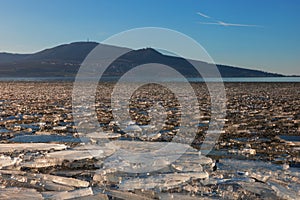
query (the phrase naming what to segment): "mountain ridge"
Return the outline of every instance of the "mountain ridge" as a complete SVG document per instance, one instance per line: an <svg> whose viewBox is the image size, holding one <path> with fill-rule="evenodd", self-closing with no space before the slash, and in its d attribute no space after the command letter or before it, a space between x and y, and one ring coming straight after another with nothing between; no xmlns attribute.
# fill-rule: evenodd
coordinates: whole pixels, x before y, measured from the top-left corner
<svg viewBox="0 0 300 200"><path fill-rule="evenodd" d="M81 64L88 54L98 45L105 45L96 42L75 42L68 44L64 44L50 48L31 54L22 54L0 53L0 77L48 77L52 76L56 77L75 77ZM164 64L172 67L187 77L200 77L197 72L187 60L179 57L163 54L151 48L147 48L143 49L133 50L117 59L106 71L105 76L120 76L132 68L139 65L151 62ZM284 75L249 69L226 65L218 64L217 65L222 77L284 77ZM212 64L199 61L195 61L200 67L209 68ZM106 45L109 48L116 49L120 47Z"/></svg>

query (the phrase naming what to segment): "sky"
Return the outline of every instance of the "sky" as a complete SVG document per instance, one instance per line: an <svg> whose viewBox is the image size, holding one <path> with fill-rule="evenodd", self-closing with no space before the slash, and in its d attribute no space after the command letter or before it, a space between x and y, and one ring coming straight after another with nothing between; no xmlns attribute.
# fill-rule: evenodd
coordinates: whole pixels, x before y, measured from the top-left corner
<svg viewBox="0 0 300 200"><path fill-rule="evenodd" d="M299 38L300 32L300 0L294 0L161 0L32 0L0 0L0 52L23 53L32 53L61 44L88 40L100 42L113 35L130 29L144 27L160 27L175 30L187 35L203 46L216 63L224 64L290 75L300 75L300 42Z"/></svg>

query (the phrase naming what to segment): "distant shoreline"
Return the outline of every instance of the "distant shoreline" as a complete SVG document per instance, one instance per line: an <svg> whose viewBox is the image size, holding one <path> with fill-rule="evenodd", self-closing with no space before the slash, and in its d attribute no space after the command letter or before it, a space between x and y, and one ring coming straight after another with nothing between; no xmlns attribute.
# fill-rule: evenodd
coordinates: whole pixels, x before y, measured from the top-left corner
<svg viewBox="0 0 300 200"><path fill-rule="evenodd" d="M263 82L272 83L279 83L281 82L286 83L290 82L295 83L300 82L300 76L289 76L285 77L231 77L233 78L226 77L221 79L219 78L206 78L205 81L201 78L188 78L186 79L190 82L198 83L197 82L201 83L206 82L224 82L228 83L232 82L237 83L235 82L254 83L265 83ZM74 77L0 77L0 81L3 82L72 82L76 81ZM118 77L104 77L106 78L101 78L100 82L116 82L118 81ZM164 82L176 82L180 83L185 81L182 79L168 79ZM134 80L134 82L144 82L141 80ZM86 81L90 81L88 80L83 80ZM93 80L96 81L98 80Z"/></svg>

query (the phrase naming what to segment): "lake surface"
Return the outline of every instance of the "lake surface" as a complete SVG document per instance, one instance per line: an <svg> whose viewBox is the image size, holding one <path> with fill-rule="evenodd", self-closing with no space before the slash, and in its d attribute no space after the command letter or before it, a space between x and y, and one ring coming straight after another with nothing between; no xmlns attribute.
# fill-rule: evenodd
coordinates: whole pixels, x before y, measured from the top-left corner
<svg viewBox="0 0 300 200"><path fill-rule="evenodd" d="M206 78L205 81L204 80L203 78L188 78L187 80L190 82L241 82L292 82L300 82L300 77L248 77L244 78L234 77L230 78L226 77L226 78L219 79L221 78ZM0 81L17 81L15 82L22 81L31 82L56 81L62 81L73 82L75 78L71 77L0 77ZM116 77L105 77L100 80L104 81L113 82L119 79ZM172 79L173 78L169 78L164 81L169 82L182 82L185 80L176 78ZM138 79L135 81L139 81Z"/></svg>

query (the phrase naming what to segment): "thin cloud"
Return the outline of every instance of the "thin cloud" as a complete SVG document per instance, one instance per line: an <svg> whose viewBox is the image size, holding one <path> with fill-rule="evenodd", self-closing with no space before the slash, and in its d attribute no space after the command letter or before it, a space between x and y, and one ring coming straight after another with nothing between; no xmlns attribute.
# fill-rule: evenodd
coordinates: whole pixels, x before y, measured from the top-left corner
<svg viewBox="0 0 300 200"><path fill-rule="evenodd" d="M215 22L197 22L200 24L211 25L215 25L227 27L263 27L259 25L243 24L229 23L218 20L215 19L211 17L200 12L197 12L197 14L205 18L213 20Z"/></svg>
<svg viewBox="0 0 300 200"><path fill-rule="evenodd" d="M211 17L200 12L195 13L205 18L210 19L211 19Z"/></svg>
<svg viewBox="0 0 300 200"><path fill-rule="evenodd" d="M212 25L217 25L227 27L263 27L258 25L242 24L228 23L220 21L216 21L218 22L198 22L199 24Z"/></svg>

